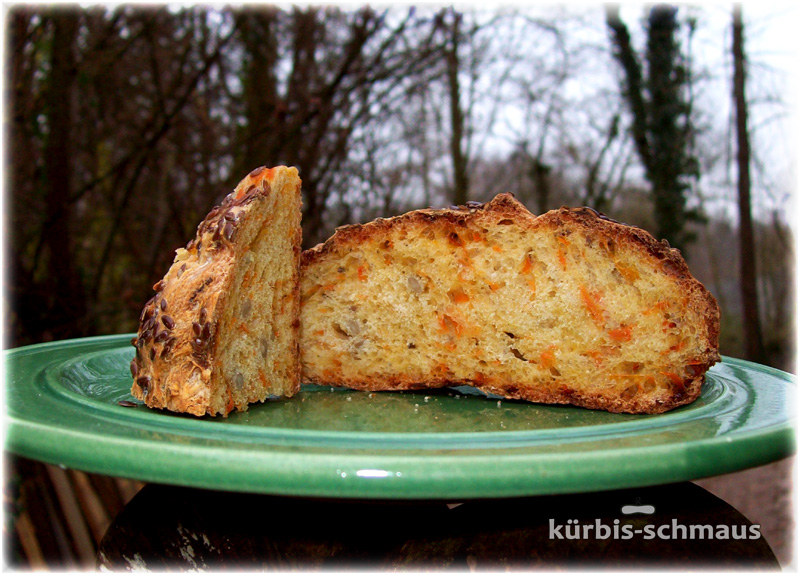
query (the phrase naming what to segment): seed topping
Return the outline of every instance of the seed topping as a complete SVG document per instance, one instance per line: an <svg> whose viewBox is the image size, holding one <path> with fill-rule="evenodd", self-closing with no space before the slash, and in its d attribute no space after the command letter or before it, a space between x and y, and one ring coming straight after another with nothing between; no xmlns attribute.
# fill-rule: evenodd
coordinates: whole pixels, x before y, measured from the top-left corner
<svg viewBox="0 0 800 575"><path fill-rule="evenodd" d="M265 166L261 166L257 168L256 168L249 173L249 177L256 177L261 173L267 168Z"/></svg>
<svg viewBox="0 0 800 575"><path fill-rule="evenodd" d="M192 323L192 329L194 337L191 341L192 354L197 363L204 367L208 367L209 357L209 353L213 340L214 328L208 321L208 311L204 306L200 312L199 321Z"/></svg>
<svg viewBox="0 0 800 575"><path fill-rule="evenodd" d="M170 337L165 341L161 352L159 357L163 358L170 354L174 345L176 338L174 337Z"/></svg>
<svg viewBox="0 0 800 575"><path fill-rule="evenodd" d="M142 390L146 394L149 390L151 382L151 376L145 376L137 378L136 383Z"/></svg>

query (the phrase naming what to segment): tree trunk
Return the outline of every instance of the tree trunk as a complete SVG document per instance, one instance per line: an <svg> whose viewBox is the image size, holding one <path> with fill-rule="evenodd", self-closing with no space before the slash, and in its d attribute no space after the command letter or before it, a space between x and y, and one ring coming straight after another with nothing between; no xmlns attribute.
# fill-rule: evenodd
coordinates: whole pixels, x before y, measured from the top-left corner
<svg viewBox="0 0 800 575"><path fill-rule="evenodd" d="M48 133L44 151L46 188L47 222L43 231L43 240L49 256L48 263L52 284L51 312L55 331L44 338L74 337L87 334L89 327L85 325L86 309L85 291L75 262L71 241L70 224L72 217L71 195L72 187L71 143L72 123L72 96L76 65L74 51L78 28L77 12L53 9L50 18L53 29L50 75L46 95Z"/></svg>
<svg viewBox="0 0 800 575"><path fill-rule="evenodd" d="M746 359L765 364L767 360L762 337L759 312L755 255L755 247L751 209L750 148L748 129L748 111L745 93L745 62L743 32L742 11L740 4L735 4L733 11L733 37L732 48L734 64L733 93L736 112L736 125L738 185L740 275L743 321L743 333Z"/></svg>
<svg viewBox="0 0 800 575"><path fill-rule="evenodd" d="M667 5L657 5L650 9L647 22L647 45L646 49L647 77L643 75L643 68L632 46L630 34L619 16L619 8L613 5L607 9L607 24L610 29L614 53L624 72L623 94L632 114L631 132L647 178L651 185L657 237L668 240L674 247L684 250L694 239L693 234L685 228L689 220L702 221L700 214L686 207L687 177L696 177L696 161L690 151L691 122L688 106L683 97L687 76L677 40L678 29L677 8Z"/></svg>
<svg viewBox="0 0 800 575"><path fill-rule="evenodd" d="M550 203L550 177L551 168L545 164L538 158L532 158L529 173L534 184L534 188L536 195L536 203L538 214L543 214L548 211Z"/></svg>
<svg viewBox="0 0 800 575"><path fill-rule="evenodd" d="M232 175L232 184L253 169L264 164L276 165L280 159L267 156L275 149L275 140L282 140L281 136L276 139L274 132L280 128L279 115L281 113L277 91L277 75L275 69L278 61L277 42L274 29L277 18L276 8L269 6L247 6L238 14L237 25L246 55L243 96L247 123L243 130L237 168Z"/></svg>
<svg viewBox="0 0 800 575"><path fill-rule="evenodd" d="M611 30L615 56L624 71L624 85L623 94L630 107L632 118L631 132L638 153L646 171L650 172L653 168L653 162L651 146L648 135L648 117L647 104L643 96L644 82L642 75L642 69L632 45L630 34L627 28L620 18L619 5L608 5L606 9L607 24Z"/></svg>
<svg viewBox="0 0 800 575"><path fill-rule="evenodd" d="M458 51L460 39L461 14L450 8L453 19L449 27L445 24L448 40L445 45L445 55L451 117L451 153L454 175L454 179L452 200L455 205L464 205L468 198L468 188L467 159L463 150L464 128L464 116L460 100L459 62Z"/></svg>

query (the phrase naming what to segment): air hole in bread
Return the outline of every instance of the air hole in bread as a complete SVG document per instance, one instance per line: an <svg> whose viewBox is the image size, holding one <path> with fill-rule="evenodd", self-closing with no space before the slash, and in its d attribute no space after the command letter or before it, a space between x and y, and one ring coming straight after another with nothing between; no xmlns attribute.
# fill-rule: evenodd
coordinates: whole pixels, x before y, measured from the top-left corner
<svg viewBox="0 0 800 575"><path fill-rule="evenodd" d="M346 339L350 338L350 334L346 332L338 322L332 322L332 328L335 334L339 337Z"/></svg>

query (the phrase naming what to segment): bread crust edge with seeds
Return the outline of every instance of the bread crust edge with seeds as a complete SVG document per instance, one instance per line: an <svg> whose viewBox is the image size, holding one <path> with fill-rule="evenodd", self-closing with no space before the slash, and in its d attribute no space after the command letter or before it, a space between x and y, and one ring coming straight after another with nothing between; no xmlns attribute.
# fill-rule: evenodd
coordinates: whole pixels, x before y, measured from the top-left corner
<svg viewBox="0 0 800 575"><path fill-rule="evenodd" d="M239 232L246 218L257 217L254 211L265 209L270 194L287 193L285 201L297 204L291 250L292 270L288 277L281 278L290 288L284 312L289 314L291 350L282 360L288 362L284 376L289 380L280 382L278 394L292 396L300 388L299 339L299 268L301 249L300 207L300 181L296 169L279 166L274 168L257 168L247 175L219 205L214 207L198 226L196 236L183 248L176 250L175 260L166 274L154 287L156 294L144 305L136 337L131 341L137 352L131 363L132 395L150 407L201 416L227 415L235 409L245 411L249 403L263 400L273 393L271 381L257 397L235 401L229 390L227 397L219 397L225 392L219 355L219 326L221 314L227 313L234 302L229 301L238 258L242 257Z"/></svg>

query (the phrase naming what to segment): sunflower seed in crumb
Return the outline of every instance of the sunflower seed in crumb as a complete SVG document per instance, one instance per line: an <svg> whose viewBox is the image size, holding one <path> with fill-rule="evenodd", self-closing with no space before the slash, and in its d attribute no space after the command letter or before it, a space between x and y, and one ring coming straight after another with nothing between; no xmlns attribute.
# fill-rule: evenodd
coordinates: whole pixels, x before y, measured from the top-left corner
<svg viewBox="0 0 800 575"><path fill-rule="evenodd" d="M241 307L240 314L241 318L246 320L249 319L252 311L252 300L248 298L243 302Z"/></svg>
<svg viewBox="0 0 800 575"><path fill-rule="evenodd" d="M348 319L345 323L345 328L348 334L352 336L357 335L361 332L361 327L358 321L353 319Z"/></svg>

